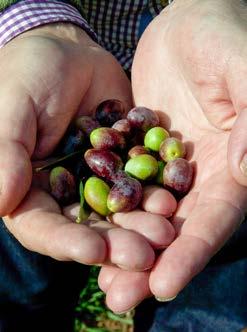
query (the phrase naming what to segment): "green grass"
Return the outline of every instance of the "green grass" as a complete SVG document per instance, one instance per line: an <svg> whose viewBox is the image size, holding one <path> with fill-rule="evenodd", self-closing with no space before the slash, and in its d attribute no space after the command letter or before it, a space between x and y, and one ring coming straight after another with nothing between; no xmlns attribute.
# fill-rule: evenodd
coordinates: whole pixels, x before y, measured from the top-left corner
<svg viewBox="0 0 247 332"><path fill-rule="evenodd" d="M81 291L80 298L78 304L76 308L76 315L74 332L133 332L133 319L134 311L129 312L123 315L117 315L107 308L105 304L105 296L103 292L99 289L97 281L99 270L100 269L96 267L92 267L90 271L88 282L85 288Z"/></svg>

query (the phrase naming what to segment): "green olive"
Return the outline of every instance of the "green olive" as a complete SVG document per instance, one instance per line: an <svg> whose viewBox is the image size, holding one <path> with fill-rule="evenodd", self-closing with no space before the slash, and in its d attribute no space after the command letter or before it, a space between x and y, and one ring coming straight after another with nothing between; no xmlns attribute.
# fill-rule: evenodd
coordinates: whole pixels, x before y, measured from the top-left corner
<svg viewBox="0 0 247 332"><path fill-rule="evenodd" d="M167 138L169 137L169 135L168 131L161 127L153 127L147 132L144 138L144 143L145 147L150 149L151 150L158 152L160 148L161 143Z"/></svg>
<svg viewBox="0 0 247 332"><path fill-rule="evenodd" d="M107 216L110 212L107 206L107 201L108 195L110 191L110 187L102 180L101 179L94 176L92 176L86 181L85 186L84 193L85 199L89 206L96 212L103 216Z"/></svg>
<svg viewBox="0 0 247 332"><path fill-rule="evenodd" d="M125 166L125 171L132 176L140 180L148 180L156 176L156 175L158 171L158 163L156 159L152 156L147 154L142 154L128 160Z"/></svg>

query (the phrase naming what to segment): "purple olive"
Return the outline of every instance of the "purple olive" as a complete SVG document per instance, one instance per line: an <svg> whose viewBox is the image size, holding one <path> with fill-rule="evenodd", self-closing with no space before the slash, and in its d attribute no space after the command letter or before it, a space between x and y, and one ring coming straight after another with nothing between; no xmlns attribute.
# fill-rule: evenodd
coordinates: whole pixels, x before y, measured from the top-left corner
<svg viewBox="0 0 247 332"><path fill-rule="evenodd" d="M159 119L157 114L153 111L145 107L135 107L128 112L127 117L128 120L131 125L131 127L140 129L145 132L151 128L159 125Z"/></svg>
<svg viewBox="0 0 247 332"><path fill-rule="evenodd" d="M94 173L101 177L103 177L109 180L113 179L115 174L121 169L123 168L123 163L120 157L115 153L107 150L90 149L89 148L84 155L85 160Z"/></svg>
<svg viewBox="0 0 247 332"><path fill-rule="evenodd" d="M107 206L110 211L114 213L119 212L126 212L131 211L137 207L140 202L142 198L142 187L139 181L133 178L129 177L122 177L122 179L119 178L117 182L113 186L110 191L107 200Z"/></svg>
<svg viewBox="0 0 247 332"><path fill-rule="evenodd" d="M75 201L76 193L76 185L74 176L65 168L60 166L53 168L50 174L50 179L51 195L56 199L58 203L64 206L72 203Z"/></svg>
<svg viewBox="0 0 247 332"><path fill-rule="evenodd" d="M131 126L128 120L126 119L121 119L119 120L113 124L112 128L113 128L117 130L122 133L125 137L128 137L131 133Z"/></svg>
<svg viewBox="0 0 247 332"><path fill-rule="evenodd" d="M100 127L100 125L98 121L89 116L80 116L75 120L75 124L76 128L77 128L81 130L88 136L89 136L91 132L95 129Z"/></svg>
<svg viewBox="0 0 247 332"><path fill-rule="evenodd" d="M125 111L124 105L121 101L114 99L108 99L110 100L106 100L99 104L97 108L96 107L95 116L96 120L101 124L101 126L107 127L111 127L115 122L123 118Z"/></svg>
<svg viewBox="0 0 247 332"><path fill-rule="evenodd" d="M80 150L83 149L85 141L84 140L84 136L83 132L79 129L70 127L72 128L68 129L63 138L59 144L55 152L59 155L68 155L75 152Z"/></svg>
<svg viewBox="0 0 247 332"><path fill-rule="evenodd" d="M125 142L124 136L118 130L111 128L106 127L102 127L96 129L91 132L90 137L90 141L93 147L97 149L103 149L107 150L119 148L119 149L123 149L124 148L126 143Z"/></svg>
<svg viewBox="0 0 247 332"><path fill-rule="evenodd" d="M181 158L177 158L177 159L170 161L166 164L164 168L163 177L164 185L167 186L172 189L179 193L184 193L188 192L191 186L193 178L193 169L191 164L185 159Z"/></svg>

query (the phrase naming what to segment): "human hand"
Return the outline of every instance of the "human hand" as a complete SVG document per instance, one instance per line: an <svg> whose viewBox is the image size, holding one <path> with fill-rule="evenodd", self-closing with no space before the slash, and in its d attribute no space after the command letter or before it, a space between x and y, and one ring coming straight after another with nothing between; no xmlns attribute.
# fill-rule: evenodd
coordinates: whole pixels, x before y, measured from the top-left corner
<svg viewBox="0 0 247 332"><path fill-rule="evenodd" d="M105 263L118 265L126 269L143 270L150 268L154 261L154 252L151 245L162 246L168 245L174 237L174 230L163 216L158 216L154 222L151 239L146 240L143 236L100 220L91 220L87 224L79 225L73 222L63 214L56 202L46 192L34 187L29 190L32 179L31 160L43 159L50 155L64 133L73 117L82 114L89 114L102 100L114 98L121 100L128 110L131 105L131 91L129 82L117 61L107 52L94 42L79 28L69 24L52 24L29 31L16 38L0 50L1 69L0 74L1 88L0 92L1 118L0 141L1 189L0 212L9 231L28 249L62 260L73 260L87 264ZM143 232L149 227L145 213L141 212ZM136 219L134 212L129 215L133 223Z"/></svg>
<svg viewBox="0 0 247 332"><path fill-rule="evenodd" d="M210 259L226 242L243 220L247 204L247 189L240 184L246 184L246 180L239 168L239 163L246 146L246 112L245 75L247 68L246 40L247 14L247 6L237 1L184 0L176 1L160 14L149 26L140 40L133 64L132 75L134 101L137 106L145 106L159 111L162 124L175 135L183 134L182 138L187 146L187 158L195 163L195 181L193 187L180 203L172 222L176 230L177 236L170 246L162 252L151 271L137 273L120 270L114 267L102 268L99 277L99 285L106 294L106 300L109 307L116 312L123 312L134 306L147 296L154 295L159 298L170 299L177 295L195 275L201 271Z"/></svg>

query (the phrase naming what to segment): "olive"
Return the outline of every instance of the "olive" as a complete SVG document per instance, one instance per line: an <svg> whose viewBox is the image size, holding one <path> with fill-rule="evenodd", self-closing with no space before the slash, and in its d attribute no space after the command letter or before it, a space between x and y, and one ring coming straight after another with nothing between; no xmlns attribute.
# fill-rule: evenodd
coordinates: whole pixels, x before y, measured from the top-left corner
<svg viewBox="0 0 247 332"><path fill-rule="evenodd" d="M114 128L102 127L93 130L90 135L90 141L93 147L97 149L102 149L106 150L113 149L117 148L122 149L125 147L125 140L123 134Z"/></svg>
<svg viewBox="0 0 247 332"><path fill-rule="evenodd" d="M158 152L160 148L161 143L167 138L169 137L169 134L167 130L161 127L153 127L147 132L144 138L144 143L145 147L149 148L150 150Z"/></svg>
<svg viewBox="0 0 247 332"><path fill-rule="evenodd" d="M59 166L57 166L51 170L49 179L50 181L51 195L56 199L58 203L64 206L73 203L75 199L76 195L76 184L75 179L72 173L69 172L66 168Z"/></svg>
<svg viewBox="0 0 247 332"><path fill-rule="evenodd" d="M160 157L166 162L171 161L178 158L183 158L185 155L185 147L181 140L178 139L174 137L170 137L166 139L161 143L159 151Z"/></svg>
<svg viewBox="0 0 247 332"><path fill-rule="evenodd" d="M86 181L84 191L84 196L87 203L93 210L103 216L107 216L110 212L107 206L107 198L110 191L110 187L101 179L97 177L93 176Z"/></svg>
<svg viewBox="0 0 247 332"><path fill-rule="evenodd" d="M121 177L113 186L110 191L107 201L107 206L111 212L115 213L118 212L127 212L132 210L136 208L140 202L142 197L142 187L139 181L133 178L129 177Z"/></svg>
<svg viewBox="0 0 247 332"><path fill-rule="evenodd" d="M156 175L158 171L158 163L156 159L152 156L148 154L140 154L142 155L137 155L136 157L129 159L125 165L125 171L132 176L140 180L149 180L156 176Z"/></svg>

